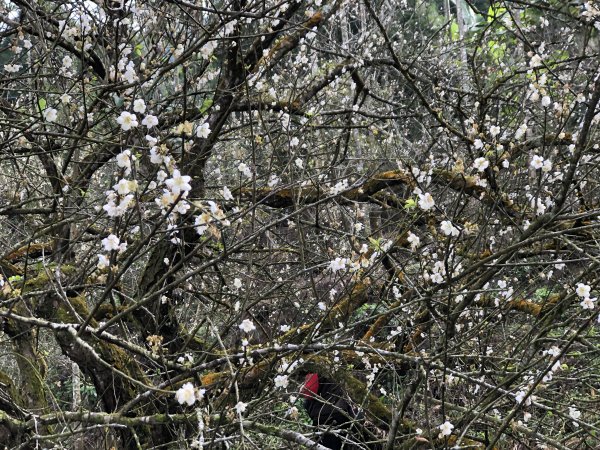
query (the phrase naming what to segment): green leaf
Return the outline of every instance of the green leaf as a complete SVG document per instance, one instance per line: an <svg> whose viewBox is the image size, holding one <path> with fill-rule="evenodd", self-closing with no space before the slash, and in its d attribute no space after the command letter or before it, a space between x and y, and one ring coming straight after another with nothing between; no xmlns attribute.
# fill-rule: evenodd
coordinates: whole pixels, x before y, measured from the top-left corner
<svg viewBox="0 0 600 450"><path fill-rule="evenodd" d="M451 39L454 41L455 41L459 40L460 36L458 24L456 21L452 21L450 28Z"/></svg>
<svg viewBox="0 0 600 450"><path fill-rule="evenodd" d="M488 23L492 23L494 20L498 19L507 12L506 8L501 6L497 3L494 3L489 7L488 12Z"/></svg>
<svg viewBox="0 0 600 450"><path fill-rule="evenodd" d="M213 100L211 99L205 99L201 107L200 108L200 113L203 114L212 106L213 102Z"/></svg>
<svg viewBox="0 0 600 450"><path fill-rule="evenodd" d="M38 101L38 105L40 109L41 110L43 111L46 107L47 106L47 102L45 98L41 97Z"/></svg>
<svg viewBox="0 0 600 450"><path fill-rule="evenodd" d="M113 94L113 99L115 103L115 106L119 107L119 108L123 106L124 102L124 99L115 94Z"/></svg>
<svg viewBox="0 0 600 450"><path fill-rule="evenodd" d="M371 237L368 238L373 248L378 251L381 249L381 240L379 239L375 239Z"/></svg>
<svg viewBox="0 0 600 450"><path fill-rule="evenodd" d="M137 44L134 49L135 54L139 57L143 56L142 55L143 44L139 43L141 44Z"/></svg>

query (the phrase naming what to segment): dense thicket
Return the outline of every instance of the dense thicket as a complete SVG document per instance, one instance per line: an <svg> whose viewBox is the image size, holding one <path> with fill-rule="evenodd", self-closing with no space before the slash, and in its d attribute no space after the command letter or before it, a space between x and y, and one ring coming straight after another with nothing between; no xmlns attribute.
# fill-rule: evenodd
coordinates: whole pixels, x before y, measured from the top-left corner
<svg viewBox="0 0 600 450"><path fill-rule="evenodd" d="M597 1L347 0L4 1L0 1L0 281L0 443L9 448L323 448L336 438L348 449L469 448L598 448L600 342L598 336L599 233L600 5ZM320 397L321 406L339 405L340 420L311 418L300 393L307 373L330 383L337 397Z"/></svg>

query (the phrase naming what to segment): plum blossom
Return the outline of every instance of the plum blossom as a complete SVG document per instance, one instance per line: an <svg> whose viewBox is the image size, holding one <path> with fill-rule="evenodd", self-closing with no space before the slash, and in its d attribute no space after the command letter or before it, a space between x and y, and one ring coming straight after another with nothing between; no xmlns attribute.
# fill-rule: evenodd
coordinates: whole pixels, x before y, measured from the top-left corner
<svg viewBox="0 0 600 450"><path fill-rule="evenodd" d="M549 173L552 169L552 161L549 159L545 159L542 168L542 172L547 173Z"/></svg>
<svg viewBox="0 0 600 450"><path fill-rule="evenodd" d="M414 250L419 246L420 242L420 238L416 235L411 232L408 233L407 241L410 245L412 250Z"/></svg>
<svg viewBox="0 0 600 450"><path fill-rule="evenodd" d="M274 187L278 184L279 184L281 180L277 175L273 174L271 174L267 183L269 187Z"/></svg>
<svg viewBox="0 0 600 450"><path fill-rule="evenodd" d="M136 74L134 65L133 61L130 61L127 65L125 72L122 74L122 78L128 82L129 83L134 83L138 78L137 74Z"/></svg>
<svg viewBox="0 0 600 450"><path fill-rule="evenodd" d="M42 114L44 118L47 122L55 122L57 119L57 110L54 108L46 108L43 112Z"/></svg>
<svg viewBox="0 0 600 450"><path fill-rule="evenodd" d="M224 199L224 200L229 201L234 199L234 198L230 190L227 186L223 186L223 188L220 192Z"/></svg>
<svg viewBox="0 0 600 450"><path fill-rule="evenodd" d="M335 186L333 186L330 190L330 194L333 195L337 195L346 190L349 188L349 184L347 179L340 180L342 181L337 182Z"/></svg>
<svg viewBox="0 0 600 450"><path fill-rule="evenodd" d="M530 396L525 399L526 394L526 390L521 390L515 395L515 399L516 403L520 404L524 402L525 402L526 407L532 404L533 400L533 396Z"/></svg>
<svg viewBox="0 0 600 450"><path fill-rule="evenodd" d="M137 191L138 185L137 181L133 180L121 179L118 183L113 186L113 188L118 194L123 196L132 192Z"/></svg>
<svg viewBox="0 0 600 450"><path fill-rule="evenodd" d="M541 102L541 103L543 107L547 107L551 105L551 100L549 96L543 96Z"/></svg>
<svg viewBox="0 0 600 450"><path fill-rule="evenodd" d="M211 132L210 125L206 122L203 123L197 127L196 134L197 137L207 139Z"/></svg>
<svg viewBox="0 0 600 450"><path fill-rule="evenodd" d="M419 199L418 204L420 208L424 210L428 210L434 207L435 206L435 202L433 198L430 193L427 193L423 194L419 194Z"/></svg>
<svg viewBox="0 0 600 450"><path fill-rule="evenodd" d="M279 375L274 378L274 383L276 388L279 388L286 389L289 383L289 380L287 375Z"/></svg>
<svg viewBox="0 0 600 450"><path fill-rule="evenodd" d="M518 128L515 134L515 139L519 140L520 139L524 136L528 128L528 126L524 123Z"/></svg>
<svg viewBox="0 0 600 450"><path fill-rule="evenodd" d="M174 206L173 211L180 214L185 214L190 208L190 204L183 200L181 201L180 201Z"/></svg>
<svg viewBox="0 0 600 450"><path fill-rule="evenodd" d="M347 260L346 258L342 258L338 257L331 261L329 265L329 269L334 273L335 273L340 270L344 270L346 268Z"/></svg>
<svg viewBox="0 0 600 450"><path fill-rule="evenodd" d="M569 415L572 419L577 420L579 420L581 416L581 411L579 411L576 407L572 406L569 406ZM578 423L574 421L573 424L576 428L577 427L580 425Z"/></svg>
<svg viewBox="0 0 600 450"><path fill-rule="evenodd" d="M442 436L450 436L452 433L453 428L454 430L454 425L448 421L446 420L444 423L439 426L440 432Z"/></svg>
<svg viewBox="0 0 600 450"><path fill-rule="evenodd" d="M197 216L194 224L196 232L200 235L203 235L204 233L208 228L208 223L210 223L211 219L209 214L205 213L202 214Z"/></svg>
<svg viewBox="0 0 600 450"><path fill-rule="evenodd" d="M111 234L102 240L102 244L105 250L105 251L109 251L118 250L119 248L120 241L118 237L113 234Z"/></svg>
<svg viewBox="0 0 600 450"><path fill-rule="evenodd" d="M500 127L495 125L494 125L490 127L490 135L493 137L495 137L500 134Z"/></svg>
<svg viewBox="0 0 600 450"><path fill-rule="evenodd" d="M591 288L590 286L583 283L578 283L577 285L576 292L579 297L585 298L589 297L591 292Z"/></svg>
<svg viewBox="0 0 600 450"><path fill-rule="evenodd" d="M201 53L203 59L207 60L210 58L214 51L217 46L217 42L215 41L209 41L200 49L200 53Z"/></svg>
<svg viewBox="0 0 600 450"><path fill-rule="evenodd" d="M239 329L245 332L245 333L249 333L252 331L256 330L256 327L253 322L249 319L244 319L240 325L239 324Z"/></svg>
<svg viewBox="0 0 600 450"><path fill-rule="evenodd" d="M238 166L238 171L248 178L252 178L252 172L248 165L244 163L240 163Z"/></svg>
<svg viewBox="0 0 600 450"><path fill-rule="evenodd" d="M108 267L109 265L109 260L105 255L99 254L98 255L97 254L98 258L97 268L99 269L103 269Z"/></svg>
<svg viewBox="0 0 600 450"><path fill-rule="evenodd" d="M184 121L184 122L179 124L174 128L173 132L178 135L191 135L192 133L193 127L193 123L188 121Z"/></svg>
<svg viewBox="0 0 600 450"><path fill-rule="evenodd" d="M133 111L139 113L144 113L146 109L146 105L144 100L142 99L135 99L133 103Z"/></svg>
<svg viewBox="0 0 600 450"><path fill-rule="evenodd" d="M156 116L149 114L150 115L146 115L142 121L142 125L147 127L149 129L153 128L153 127L158 125L158 119Z"/></svg>
<svg viewBox="0 0 600 450"><path fill-rule="evenodd" d="M4 66L4 70L8 73L14 73L18 72L21 68L23 66L16 64L5 64Z"/></svg>
<svg viewBox="0 0 600 450"><path fill-rule="evenodd" d="M107 202L103 207L109 217L118 217L123 215L126 211L133 203L134 196L131 194L129 194L120 200L119 204L117 205L114 198L109 198Z"/></svg>
<svg viewBox="0 0 600 450"><path fill-rule="evenodd" d="M450 221L445 220L441 222L440 228L442 231L446 236L450 236L451 235L456 237L460 234L460 230L453 225Z"/></svg>
<svg viewBox="0 0 600 450"><path fill-rule="evenodd" d="M188 404L186 405L191 406L195 403L196 399L195 391L194 387L192 383L189 382L184 384L177 390L175 395L177 400L179 404Z"/></svg>
<svg viewBox="0 0 600 450"><path fill-rule="evenodd" d="M117 165L124 168L131 167L131 160L128 158L132 155L130 150L125 150L117 155Z"/></svg>
<svg viewBox="0 0 600 450"><path fill-rule="evenodd" d="M246 411L247 407L247 403L246 403L240 401L235 405L235 409L238 414L241 415Z"/></svg>
<svg viewBox="0 0 600 450"><path fill-rule="evenodd" d="M544 164L544 159L542 156L538 155L534 155L531 161L530 165L533 169L537 170L542 168Z"/></svg>
<svg viewBox="0 0 600 450"><path fill-rule="evenodd" d="M482 157L478 157L480 158L475 159L473 165L474 168L480 172L482 172L489 167L489 162L486 158Z"/></svg>
<svg viewBox="0 0 600 450"><path fill-rule="evenodd" d="M150 149L150 162L153 164L157 164L157 165L162 163L164 159L163 155L159 153L159 148L155 146Z"/></svg>
<svg viewBox="0 0 600 450"><path fill-rule="evenodd" d="M175 169L173 172L172 178L166 180L165 183L172 193L176 195L190 191L192 188L190 184L191 177L187 175L181 175L179 170Z"/></svg>
<svg viewBox="0 0 600 450"><path fill-rule="evenodd" d="M598 299L596 298L585 297L580 303L581 307L585 310L587 309L591 310L595 308L595 304L594 302Z"/></svg>
<svg viewBox="0 0 600 450"><path fill-rule="evenodd" d="M138 127L138 123L136 115L128 112L129 111L123 111L117 119L117 123L121 126L122 131L128 131L132 128Z"/></svg>

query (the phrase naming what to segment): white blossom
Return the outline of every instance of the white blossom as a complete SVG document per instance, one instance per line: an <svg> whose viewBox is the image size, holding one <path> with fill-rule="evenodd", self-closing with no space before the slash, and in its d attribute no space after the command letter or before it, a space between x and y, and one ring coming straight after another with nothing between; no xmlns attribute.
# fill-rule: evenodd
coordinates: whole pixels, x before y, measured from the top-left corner
<svg viewBox="0 0 600 450"><path fill-rule="evenodd" d="M517 130L515 134L515 139L518 140L522 138L525 134L528 128L529 127L525 124L522 124Z"/></svg>
<svg viewBox="0 0 600 450"><path fill-rule="evenodd" d="M138 123L136 115L128 112L129 111L123 111L117 119L116 121L121 127L122 131L127 131L138 126Z"/></svg>
<svg viewBox="0 0 600 450"><path fill-rule="evenodd" d="M118 194L123 196L132 192L137 191L138 185L137 181L133 180L121 179L118 183L113 186L113 188Z"/></svg>
<svg viewBox="0 0 600 450"><path fill-rule="evenodd" d="M594 302L598 299L596 298L585 297L580 303L581 307L585 310L591 310L595 308L595 304Z"/></svg>
<svg viewBox="0 0 600 450"><path fill-rule="evenodd" d="M577 408L573 406L569 406L569 415L572 419L576 420L580 419L581 415L581 413Z"/></svg>
<svg viewBox="0 0 600 450"><path fill-rule="evenodd" d="M545 159L543 164L542 167L542 172L547 173L549 173L552 169L552 161L548 159Z"/></svg>
<svg viewBox="0 0 600 450"><path fill-rule="evenodd" d="M200 50L200 52L203 59L208 60L212 55L217 45L217 41L208 41Z"/></svg>
<svg viewBox="0 0 600 450"><path fill-rule="evenodd" d="M446 420L444 423L439 426L440 431L442 436L450 436L452 433L453 428L454 430L454 425L448 421Z"/></svg>
<svg viewBox="0 0 600 450"><path fill-rule="evenodd" d="M173 172L172 178L166 180L165 183L172 193L176 195L187 192L191 190L191 184L190 186L191 177L187 175L181 175L180 171L176 169Z"/></svg>
<svg viewBox="0 0 600 450"><path fill-rule="evenodd" d="M274 383L276 388L280 388L284 389L287 388L288 384L289 384L289 380L287 375L277 375L274 379Z"/></svg>
<svg viewBox="0 0 600 450"><path fill-rule="evenodd" d="M144 113L146 109L146 105L144 100L142 99L135 99L133 103L133 111L139 113Z"/></svg>
<svg viewBox="0 0 600 450"><path fill-rule="evenodd" d="M423 194L419 194L419 199L418 204L420 208L424 210L428 210L434 207L435 206L435 202L433 198L430 193L427 193Z"/></svg>
<svg viewBox="0 0 600 450"><path fill-rule="evenodd" d="M530 165L533 169L537 170L542 168L544 163L544 159L542 156L538 155L534 155L532 158Z"/></svg>
<svg viewBox="0 0 600 450"><path fill-rule="evenodd" d="M54 122L57 120L57 116L58 112L55 108L47 108L42 112L44 119L48 122Z"/></svg>
<svg viewBox="0 0 600 450"><path fill-rule="evenodd" d="M279 184L281 180L277 175L273 174L271 174L267 183L269 187L274 187Z"/></svg>
<svg viewBox="0 0 600 450"><path fill-rule="evenodd" d="M252 172L248 165L244 163L240 163L238 166L238 171L248 178L252 178Z"/></svg>
<svg viewBox="0 0 600 450"><path fill-rule="evenodd" d="M200 125L197 128L196 132L196 136L199 138L203 138L207 139L211 132L210 125L206 122L205 122Z"/></svg>
<svg viewBox="0 0 600 450"><path fill-rule="evenodd" d="M413 250L414 250L419 246L420 242L420 238L416 235L411 232L408 233L407 241L410 245Z"/></svg>
<svg viewBox="0 0 600 450"><path fill-rule="evenodd" d="M142 125L148 127L146 128L150 129L158 125L158 119L156 116L149 114L150 115L146 115L142 121Z"/></svg>
<svg viewBox="0 0 600 450"><path fill-rule="evenodd" d="M591 288L590 286L583 283L578 283L577 285L576 292L579 297L585 298L589 297L591 292Z"/></svg>
<svg viewBox="0 0 600 450"><path fill-rule="evenodd" d="M329 265L329 269L334 273L340 270L344 270L346 268L347 260L346 258L344 258L338 257L331 261Z"/></svg>
<svg viewBox="0 0 600 450"><path fill-rule="evenodd" d="M450 221L445 220L441 222L440 228L445 235L448 236L452 235L453 236L458 236L460 233L459 229L454 226Z"/></svg>
<svg viewBox="0 0 600 450"><path fill-rule="evenodd" d="M246 333L250 333L250 332L255 330L257 328L256 327L253 322L249 319L244 319L240 325L239 326L240 330L244 331Z"/></svg>
<svg viewBox="0 0 600 450"><path fill-rule="evenodd" d="M480 158L475 159L473 165L474 168L480 172L482 172L489 167L489 162L486 158L482 157L478 157Z"/></svg>
<svg viewBox="0 0 600 450"><path fill-rule="evenodd" d="M179 404L188 404L186 405L191 406L195 403L196 399L195 391L194 387L192 383L189 382L184 384L177 390L175 395L177 400Z"/></svg>
<svg viewBox="0 0 600 450"><path fill-rule="evenodd" d="M223 188L220 192L223 197L223 199L227 201L234 200L234 198L230 190L227 186L223 186Z"/></svg>
<svg viewBox="0 0 600 450"><path fill-rule="evenodd" d="M102 254L98 254L98 259L97 268L99 269L103 269L108 267L109 265L109 260L106 256Z"/></svg>
<svg viewBox="0 0 600 450"><path fill-rule="evenodd" d="M247 403L246 403L240 401L235 405L235 409L238 414L241 415L246 411L247 407Z"/></svg>
<svg viewBox="0 0 600 450"><path fill-rule="evenodd" d="M4 66L4 70L8 73L14 73L18 72L21 68L23 66L16 64L5 64Z"/></svg>
<svg viewBox="0 0 600 450"><path fill-rule="evenodd" d="M109 251L118 250L119 248L120 240L116 235L112 234L111 234L102 240L102 244L105 250L105 251Z"/></svg>

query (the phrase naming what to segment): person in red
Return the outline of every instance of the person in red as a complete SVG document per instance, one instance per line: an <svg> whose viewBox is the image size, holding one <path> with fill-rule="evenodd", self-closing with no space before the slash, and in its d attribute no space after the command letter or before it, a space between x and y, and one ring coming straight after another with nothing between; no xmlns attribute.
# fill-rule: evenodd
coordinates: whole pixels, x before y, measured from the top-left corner
<svg viewBox="0 0 600 450"><path fill-rule="evenodd" d="M324 431L319 440L319 444L332 450L353 450L378 447L357 444L361 441L360 425L364 420L364 416L347 401L341 386L315 373L308 373L305 378L305 382L300 391L305 400L304 405L312 421L314 426Z"/></svg>

